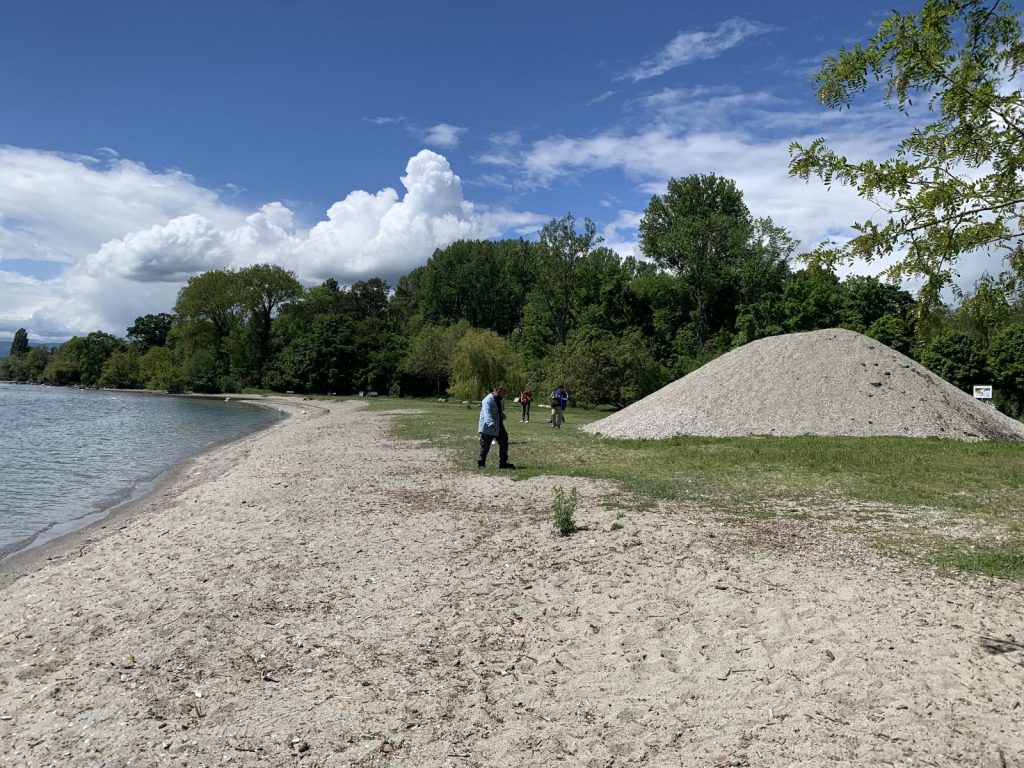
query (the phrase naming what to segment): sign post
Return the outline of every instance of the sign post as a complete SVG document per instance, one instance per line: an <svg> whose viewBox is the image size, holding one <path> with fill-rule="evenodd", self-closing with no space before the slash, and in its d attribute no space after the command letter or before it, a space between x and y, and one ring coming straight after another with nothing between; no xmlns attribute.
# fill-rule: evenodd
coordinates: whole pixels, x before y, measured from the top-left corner
<svg viewBox="0 0 1024 768"><path fill-rule="evenodd" d="M990 385L973 385L973 397L982 401L988 401L990 405L993 395L993 387Z"/></svg>

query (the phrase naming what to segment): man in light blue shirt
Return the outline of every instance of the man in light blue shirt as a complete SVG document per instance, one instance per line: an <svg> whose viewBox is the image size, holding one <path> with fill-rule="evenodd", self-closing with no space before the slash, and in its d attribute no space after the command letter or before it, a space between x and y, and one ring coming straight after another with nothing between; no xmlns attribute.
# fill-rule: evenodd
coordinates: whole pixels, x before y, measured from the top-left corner
<svg viewBox="0 0 1024 768"><path fill-rule="evenodd" d="M478 426L478 430L480 437L480 451L477 463L478 467L482 468L486 466L486 459L493 440L497 439L499 450L499 468L506 469L515 469L514 465L508 462L508 434L503 423L505 418L504 407L505 387L499 383L491 393L486 396L482 402Z"/></svg>

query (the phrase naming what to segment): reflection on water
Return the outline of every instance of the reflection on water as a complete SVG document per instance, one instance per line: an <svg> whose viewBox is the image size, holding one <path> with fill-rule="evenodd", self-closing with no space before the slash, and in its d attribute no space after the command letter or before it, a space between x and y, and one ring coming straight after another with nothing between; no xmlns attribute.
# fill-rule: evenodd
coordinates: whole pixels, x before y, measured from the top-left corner
<svg viewBox="0 0 1024 768"><path fill-rule="evenodd" d="M153 480L183 460L219 443L236 438L276 421L282 415L275 410L232 401L22 385L0 384L0 556L40 537L49 538L84 525L115 504L148 490Z"/></svg>

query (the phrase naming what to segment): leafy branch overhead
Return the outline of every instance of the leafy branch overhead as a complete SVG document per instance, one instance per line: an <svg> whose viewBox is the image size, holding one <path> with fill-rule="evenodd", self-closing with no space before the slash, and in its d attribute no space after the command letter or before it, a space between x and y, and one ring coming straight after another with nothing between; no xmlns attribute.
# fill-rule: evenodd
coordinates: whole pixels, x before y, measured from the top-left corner
<svg viewBox="0 0 1024 768"><path fill-rule="evenodd" d="M852 187L879 208L879 218L853 224L857 235L845 245L824 244L811 259L830 266L860 258L868 262L896 253L899 259L885 273L892 280L917 277L924 280L920 298L925 306L937 305L942 288L953 285L958 259L971 252L1003 253L1009 267L1000 280L1008 293L1017 289L1024 274L1024 185L1020 176L1024 157L1024 103L1017 79L1024 64L1024 48L1018 16L1008 3L977 0L928 0L917 14L892 13L869 42L828 57L814 78L820 103L833 109L847 108L875 82L883 84L884 105L906 116L915 125L890 160L854 162L830 148L824 138L790 146L790 174L806 180L815 175L829 187L835 182Z"/></svg>

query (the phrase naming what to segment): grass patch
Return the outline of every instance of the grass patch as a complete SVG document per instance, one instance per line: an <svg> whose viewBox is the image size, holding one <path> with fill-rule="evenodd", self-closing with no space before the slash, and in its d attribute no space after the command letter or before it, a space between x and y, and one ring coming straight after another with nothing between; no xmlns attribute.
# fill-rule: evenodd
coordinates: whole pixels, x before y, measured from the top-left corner
<svg viewBox="0 0 1024 768"><path fill-rule="evenodd" d="M1007 541L991 540L982 542L965 539L947 539L936 537L909 535L901 540L875 540L875 546L884 553L926 562L944 569L964 571L989 577L1010 580L1024 580L1024 538Z"/></svg>
<svg viewBox="0 0 1024 768"><path fill-rule="evenodd" d="M936 564L961 570L986 575L994 578L1024 580L1024 555L1018 554L1024 550L1018 549L1017 554L1001 550L990 549L982 551L957 551L946 554L936 554L931 559Z"/></svg>
<svg viewBox="0 0 1024 768"><path fill-rule="evenodd" d="M896 542L939 525L969 528L974 549L954 556L938 542L913 547L932 562L1001 578L1023 578L1020 561L1024 553L1024 444L904 438L765 437L737 438L680 437L656 441L607 440L578 430L580 426L603 417L602 413L569 409L567 423L559 430L550 428L539 408L530 424L521 424L509 414L510 458L517 466L512 478L552 475L611 480L638 497L692 501L722 512L760 518L778 516L793 519L830 520L844 501L861 504L856 517L891 527ZM420 413L396 416L396 432L402 438L427 440L449 452L458 466L474 470L478 443L476 429L479 406L430 400L377 398L367 402L374 411L416 408Z"/></svg>

